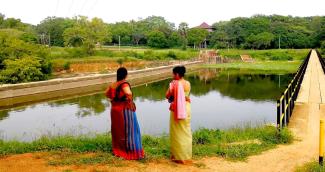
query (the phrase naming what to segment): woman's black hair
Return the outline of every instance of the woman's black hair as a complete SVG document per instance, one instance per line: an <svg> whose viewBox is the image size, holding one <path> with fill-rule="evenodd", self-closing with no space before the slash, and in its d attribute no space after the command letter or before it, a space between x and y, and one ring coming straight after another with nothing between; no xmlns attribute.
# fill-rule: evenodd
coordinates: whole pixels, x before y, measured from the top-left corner
<svg viewBox="0 0 325 172"><path fill-rule="evenodd" d="M117 71L117 81L120 81L125 79L128 74L128 72L126 68L122 67L120 67Z"/></svg>
<svg viewBox="0 0 325 172"><path fill-rule="evenodd" d="M173 68L173 72L174 74L178 74L180 77L184 77L186 72L186 68L183 66L177 66Z"/></svg>

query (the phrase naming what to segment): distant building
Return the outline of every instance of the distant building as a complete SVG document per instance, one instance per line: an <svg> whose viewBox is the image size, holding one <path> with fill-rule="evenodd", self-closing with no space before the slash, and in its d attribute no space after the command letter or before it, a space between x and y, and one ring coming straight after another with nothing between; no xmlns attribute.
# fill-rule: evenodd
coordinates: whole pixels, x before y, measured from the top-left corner
<svg viewBox="0 0 325 172"><path fill-rule="evenodd" d="M204 22L198 26L194 27L197 28L199 28L204 29L208 31L210 33L214 31L214 28L205 22ZM207 48L210 43L210 41L207 37L204 41L205 42L200 43L202 44L198 46L201 48Z"/></svg>
<svg viewBox="0 0 325 172"><path fill-rule="evenodd" d="M205 22L203 22L203 23L196 27L197 28L201 28L207 30L209 32L213 32L214 30L214 28Z"/></svg>

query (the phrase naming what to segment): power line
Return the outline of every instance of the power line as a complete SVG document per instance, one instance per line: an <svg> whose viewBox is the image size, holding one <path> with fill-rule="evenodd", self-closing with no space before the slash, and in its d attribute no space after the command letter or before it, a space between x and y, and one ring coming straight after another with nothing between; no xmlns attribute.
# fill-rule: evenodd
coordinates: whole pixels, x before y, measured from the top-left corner
<svg viewBox="0 0 325 172"><path fill-rule="evenodd" d="M87 15L88 17L91 11L92 13L92 11L95 6L96 5L97 5L98 0L95 0L93 4L89 10Z"/></svg>
<svg viewBox="0 0 325 172"><path fill-rule="evenodd" d="M80 12L79 16L80 15L81 15L86 4L87 4L88 0L85 0L83 4L82 5Z"/></svg>
<svg viewBox="0 0 325 172"><path fill-rule="evenodd" d="M57 0L57 2L55 10L54 16L56 16L57 12L60 2L60 0Z"/></svg>
<svg viewBox="0 0 325 172"><path fill-rule="evenodd" d="M70 13L74 3L74 0L71 0L71 2L68 9L67 15L68 17Z"/></svg>

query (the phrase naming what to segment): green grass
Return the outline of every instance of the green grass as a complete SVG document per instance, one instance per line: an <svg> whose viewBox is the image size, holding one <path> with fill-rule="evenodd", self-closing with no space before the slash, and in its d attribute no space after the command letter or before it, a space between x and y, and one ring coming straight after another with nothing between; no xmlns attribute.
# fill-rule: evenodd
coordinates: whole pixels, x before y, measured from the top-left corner
<svg viewBox="0 0 325 172"><path fill-rule="evenodd" d="M126 58L148 60L163 60L178 59L176 60L189 59L195 57L197 57L199 52L197 50L187 49L189 50L173 49L160 49L142 48L140 49L138 48L122 47L120 51L118 48L99 48L95 49L94 55L89 56L80 48L70 48L56 47L52 47L50 52L53 59L77 59L81 60L86 59L91 59L94 57L101 60L109 58L117 59L118 58Z"/></svg>
<svg viewBox="0 0 325 172"><path fill-rule="evenodd" d="M325 166L320 166L318 162L317 161L313 161L308 163L307 163L302 166L297 168L295 171L298 172L325 172Z"/></svg>
<svg viewBox="0 0 325 172"><path fill-rule="evenodd" d="M92 63L100 63L104 62L108 63L134 61L144 60L145 61L154 61L177 60L185 60L193 58L198 56L199 53L196 49L195 51L190 49L189 50L171 49L153 49L142 47L143 48L129 47L122 47L120 51L119 51L118 47L99 48L95 50L94 55L90 56L85 53L81 48L71 48L55 47L51 47L51 56L53 64L53 68L61 70L66 68L69 64Z"/></svg>
<svg viewBox="0 0 325 172"><path fill-rule="evenodd" d="M205 65L202 67L209 68L215 68L234 69L252 70L267 71L291 73L296 72L301 63L301 61L256 61L258 62L250 63L237 62L231 63L213 64L209 65Z"/></svg>
<svg viewBox="0 0 325 172"><path fill-rule="evenodd" d="M279 144L287 144L292 142L293 137L287 129L282 130L279 133L276 128L272 126L264 126L255 128L247 127L243 129L237 128L223 131L221 130L199 129L193 133L193 158L196 159L208 156L220 156L230 160L245 160L248 156L258 154L264 151L275 147ZM65 136L50 138L45 137L35 141L31 142L5 141L0 141L0 156L33 152L55 152L58 157L50 160L49 162L51 165L70 164L82 164L105 163L113 163L120 159L114 157L111 153L111 139L110 135L102 134L94 137L78 136L80 137ZM156 160L167 159L170 157L169 142L168 136L152 137L154 136L143 136L142 141L146 154L146 158L140 162L152 161ZM95 153L91 157L75 156L81 153ZM259 142L249 142L256 139Z"/></svg>
<svg viewBox="0 0 325 172"><path fill-rule="evenodd" d="M304 59L307 55L309 51L309 49L280 49L260 50L246 50L234 49L230 49L229 51L226 49L222 49L218 51L222 56L236 59L240 59L240 55L242 55L246 54L257 60L272 60L277 61L286 60L284 61L293 60L300 60Z"/></svg>

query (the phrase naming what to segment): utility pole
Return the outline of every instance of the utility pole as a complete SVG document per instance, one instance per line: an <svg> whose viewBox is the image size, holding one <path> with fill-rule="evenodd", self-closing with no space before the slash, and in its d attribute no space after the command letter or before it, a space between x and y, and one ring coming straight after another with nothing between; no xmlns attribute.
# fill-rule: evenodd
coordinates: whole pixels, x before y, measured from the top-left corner
<svg viewBox="0 0 325 172"><path fill-rule="evenodd" d="M120 35L119 37L119 52L120 50Z"/></svg>

